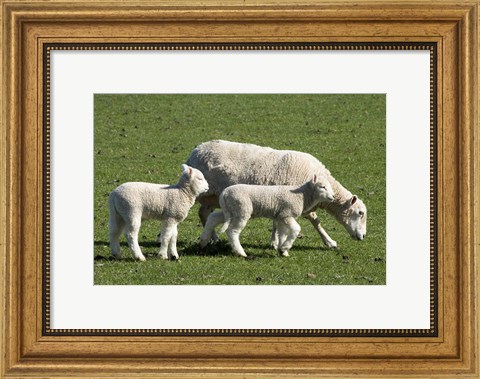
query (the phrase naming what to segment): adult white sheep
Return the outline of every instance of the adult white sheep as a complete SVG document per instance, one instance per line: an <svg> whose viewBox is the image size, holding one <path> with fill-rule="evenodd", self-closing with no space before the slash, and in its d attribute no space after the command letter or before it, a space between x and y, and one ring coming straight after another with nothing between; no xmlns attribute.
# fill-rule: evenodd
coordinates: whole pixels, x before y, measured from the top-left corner
<svg viewBox="0 0 480 379"><path fill-rule="evenodd" d="M176 249L177 231L177 225L186 218L198 195L208 190L208 184L200 170L182 164L182 175L177 185L167 185L137 182L131 182L125 183L116 188L109 196L109 204L110 216L109 220L110 232L110 244L111 254L117 258L121 257L119 238L124 229L129 247L134 258L141 261L146 261L138 243L138 235L142 219L160 219L162 223L160 238L161 246L157 256L163 259L178 259L178 254Z"/></svg>
<svg viewBox="0 0 480 379"><path fill-rule="evenodd" d="M352 238L359 240L364 240L366 233L367 210L363 202L340 184L331 174L320 161L308 154L302 152L286 150L277 150L252 144L238 143L220 140L213 140L201 144L194 149L187 160L187 164L201 170L209 184L210 190L198 198L201 204L199 214L203 225L205 225L208 215L219 206L218 200L221 192L226 188L235 184L274 185L299 185L305 182L315 175L327 177L334 192L334 200L327 204L320 203L318 207L324 209L343 225ZM329 247L336 247L337 243L326 232L321 225L316 213L312 210L306 217L312 224L320 235L325 245ZM275 245L275 229L272 234L272 245Z"/></svg>
<svg viewBox="0 0 480 379"><path fill-rule="evenodd" d="M210 214L208 218L200 240L200 245L205 246L210 241L212 232L217 225L224 222L221 232L226 230L229 241L234 253L240 256L248 257L240 243L239 236L251 217L264 217L272 219L278 230L278 238L277 242L278 252L284 256L289 256L288 252L298 235L301 229L296 219L302 215L308 213L321 202L331 202L334 197L332 187L326 178L318 178L315 174L311 180L300 186L278 186L250 185L240 184L227 187L220 195L219 202L222 210Z"/></svg>

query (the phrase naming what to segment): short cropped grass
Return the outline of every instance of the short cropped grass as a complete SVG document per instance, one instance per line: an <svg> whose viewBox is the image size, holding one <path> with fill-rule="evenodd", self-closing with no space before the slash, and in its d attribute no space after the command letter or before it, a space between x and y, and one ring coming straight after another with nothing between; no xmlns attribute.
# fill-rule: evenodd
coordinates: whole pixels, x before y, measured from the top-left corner
<svg viewBox="0 0 480 379"><path fill-rule="evenodd" d="M384 285L386 279L386 96L379 94L325 95L232 95L100 95L94 97L95 146L94 251L94 284L99 285L138 284L160 285L214 284L237 285ZM138 239L147 262L134 261L123 238L122 248L123 258L117 261L110 258L108 235L108 194L120 184L129 181L140 181L158 183L177 183L183 164L195 146L211 139L222 139L310 153L324 163L336 179L365 202L368 210L367 235L365 241L353 241L340 224L322 210L318 213L325 229L338 244L338 249L327 249L308 221L300 218L302 237L296 240L288 258L281 257L269 247L271 221L262 219L251 219L240 237L249 259L233 256L224 234L219 243L202 250L197 241L202 230L197 213L198 203L192 208L187 219L179 225L178 248L180 261L164 261L156 257L158 249L155 242L160 226L159 221L144 221Z"/></svg>

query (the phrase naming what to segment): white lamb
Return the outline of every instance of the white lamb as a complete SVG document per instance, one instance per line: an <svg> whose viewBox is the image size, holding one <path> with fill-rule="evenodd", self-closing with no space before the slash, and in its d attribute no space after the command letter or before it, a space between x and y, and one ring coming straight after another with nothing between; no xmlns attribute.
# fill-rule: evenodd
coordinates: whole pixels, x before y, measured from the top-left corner
<svg viewBox="0 0 480 379"><path fill-rule="evenodd" d="M218 140L213 140L201 144L194 149L187 160L187 164L200 170L204 175L210 186L209 191L198 198L201 204L199 215L204 226L208 216L215 208L219 207L219 196L224 189L235 184L272 185L300 185L310 179L313 175L324 176L328 179L334 192L334 200L327 204L319 204L319 208L324 209L343 225L352 238L359 240L363 240L366 234L367 209L363 202L340 184L331 174L320 161L308 154L302 152L286 150L279 150L255 145ZM325 245L329 247L336 247L337 243L325 232L314 210L305 216L312 224L320 235ZM272 244L275 248L275 229L272 234Z"/></svg>
<svg viewBox="0 0 480 379"><path fill-rule="evenodd" d="M118 187L110 194L109 203L110 217L109 221L110 231L110 244L111 254L117 258L121 257L119 238L122 232L125 231L129 247L135 259L145 262L145 258L138 244L138 235L142 219L160 219L162 223L160 238L161 246L157 256L163 259L178 259L178 254L176 249L177 231L177 225L186 218L198 195L208 190L208 184L203 175L200 171L186 165L182 165L183 173L177 185L167 185L137 182L124 183Z"/></svg>
<svg viewBox="0 0 480 379"><path fill-rule="evenodd" d="M210 240L215 227L224 221L221 232L227 231L228 238L234 252L239 256L247 257L244 250L239 241L239 235L246 225L248 220L253 217L264 217L272 219L278 231L278 252L284 256L289 256L288 252L300 231L300 225L295 221L298 217L311 211L321 202L329 202L333 200L334 196L331 186L325 178L318 179L315 174L312 179L300 186L275 186L247 185L241 184L228 187L221 193L219 201L222 210L210 214L200 240L200 246L206 246Z"/></svg>

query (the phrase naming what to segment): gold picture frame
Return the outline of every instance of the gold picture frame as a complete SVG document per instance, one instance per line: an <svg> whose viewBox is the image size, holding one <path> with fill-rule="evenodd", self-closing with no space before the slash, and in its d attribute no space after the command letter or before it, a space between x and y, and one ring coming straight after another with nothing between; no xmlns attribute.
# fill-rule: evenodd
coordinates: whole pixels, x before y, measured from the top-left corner
<svg viewBox="0 0 480 379"><path fill-rule="evenodd" d="M2 375L6 377L95 376L222 377L327 376L478 377L478 326L477 295L479 279L477 270L479 205L478 198L478 1L443 2L415 1L402 3L356 2L197 2L99 2L87 1L63 2L39 1L2 1L2 121L0 147L2 165L0 171L2 294L1 301ZM48 317L48 260L43 252L49 248L45 235L49 227L48 208L48 160L45 155L50 142L44 128L48 116L45 59L49 46L82 45L175 44L185 46L198 43L217 46L228 44L350 44L423 44L436 47L436 58L431 67L435 70L436 156L436 254L434 258L436 291L432 301L436 308L435 332L424 335L357 333L303 335L302 331L292 335L241 333L234 335L226 333L152 333L133 329L125 333L50 333L44 322Z"/></svg>

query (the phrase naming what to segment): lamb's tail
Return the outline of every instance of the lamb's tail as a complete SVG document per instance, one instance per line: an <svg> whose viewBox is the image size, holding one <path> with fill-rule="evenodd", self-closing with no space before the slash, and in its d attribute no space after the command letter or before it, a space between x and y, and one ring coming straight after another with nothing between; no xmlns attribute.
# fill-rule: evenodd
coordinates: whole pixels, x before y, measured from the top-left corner
<svg viewBox="0 0 480 379"><path fill-rule="evenodd" d="M115 205L114 196L112 192L109 196L108 200L109 208L109 218L111 223L112 221L112 220L115 216L117 212L116 209Z"/></svg>
<svg viewBox="0 0 480 379"><path fill-rule="evenodd" d="M227 229L229 226L231 219L231 215L227 208L225 204L223 193L222 193L219 198L219 203L221 208L224 215L224 222L219 232L222 233L224 233Z"/></svg>
<svg viewBox="0 0 480 379"><path fill-rule="evenodd" d="M111 231L119 227L118 224L119 215L115 204L115 194L111 193L108 200L109 206L109 223L110 229Z"/></svg>
<svg viewBox="0 0 480 379"><path fill-rule="evenodd" d="M220 233L224 233L227 229L229 226L231 219L230 215L228 214L229 215L225 215L225 221L220 230L219 231Z"/></svg>

